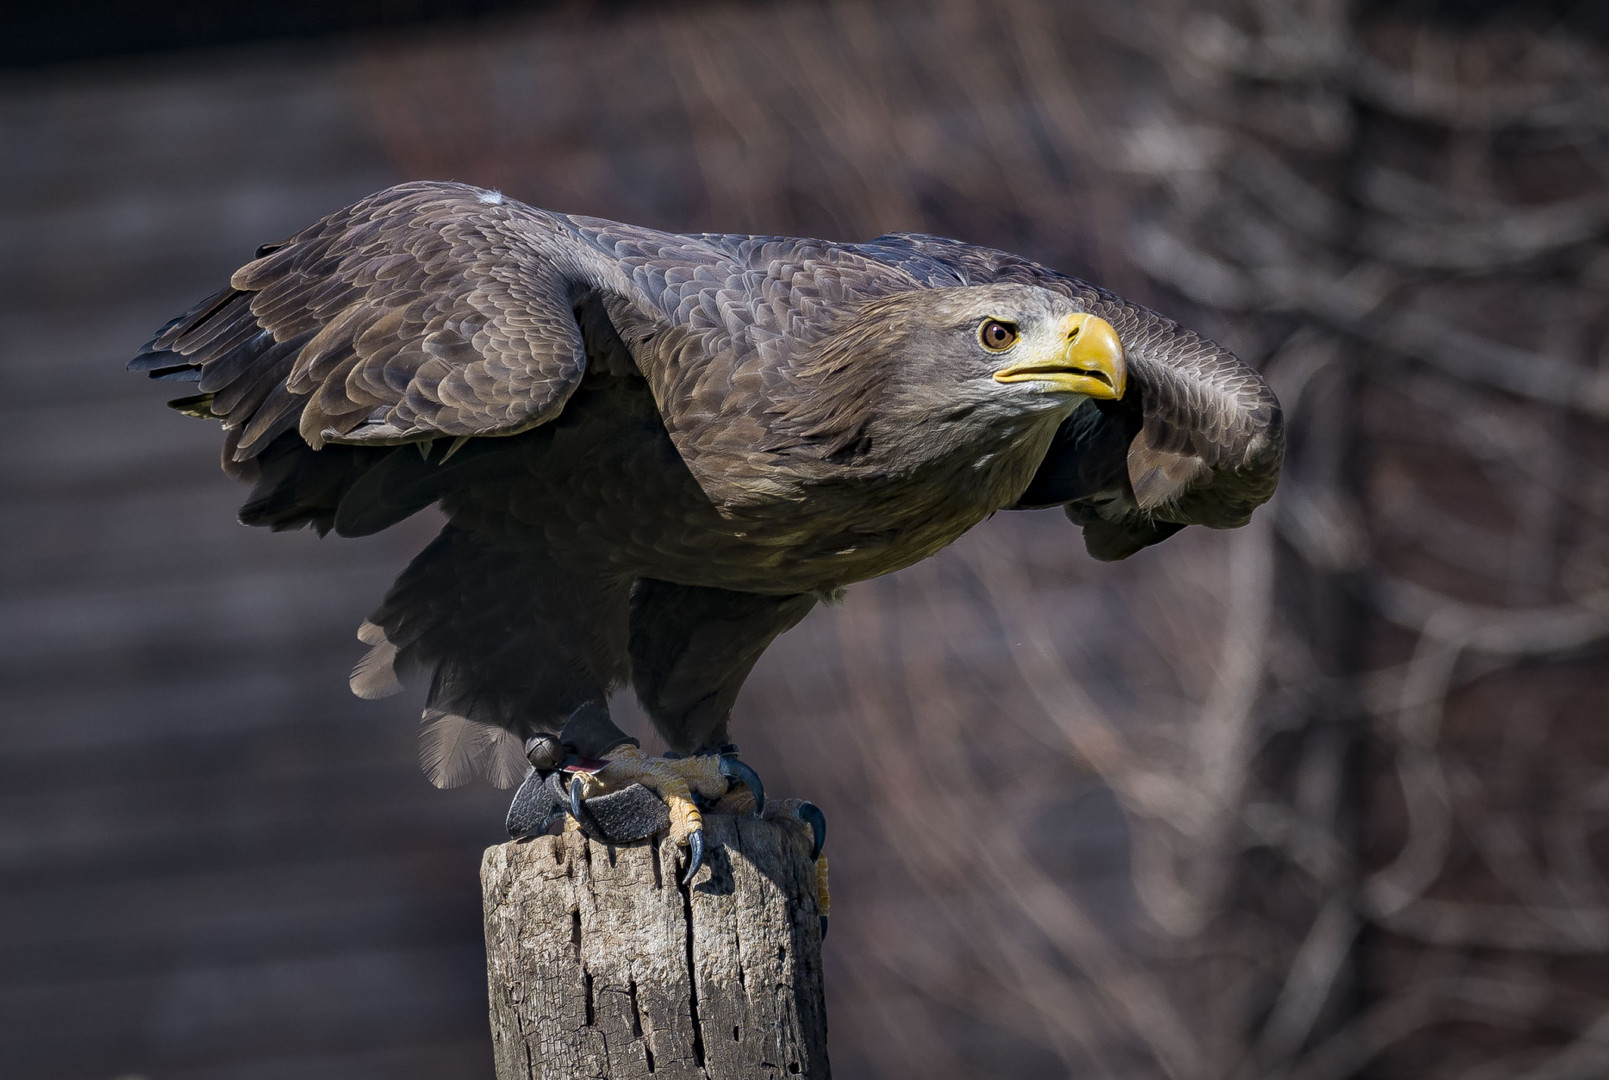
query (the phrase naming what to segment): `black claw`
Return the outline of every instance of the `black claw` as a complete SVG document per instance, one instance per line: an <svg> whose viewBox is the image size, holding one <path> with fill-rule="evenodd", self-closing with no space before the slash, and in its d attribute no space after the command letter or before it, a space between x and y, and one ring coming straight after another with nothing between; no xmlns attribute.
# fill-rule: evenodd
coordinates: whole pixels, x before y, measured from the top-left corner
<svg viewBox="0 0 1609 1080"><path fill-rule="evenodd" d="M719 770L723 776L740 783L749 788L755 799L755 808L752 816L758 817L762 815L766 799L764 786L758 775L752 768L735 756L724 754L719 757Z"/></svg>
<svg viewBox="0 0 1609 1080"><path fill-rule="evenodd" d="M819 916L820 926L820 936L823 941L827 935L829 920L829 916L823 915Z"/></svg>
<svg viewBox="0 0 1609 1080"><path fill-rule="evenodd" d="M584 785L581 777L577 775L572 778L569 788L570 811L572 816L579 822L583 821L583 804L582 793Z"/></svg>
<svg viewBox="0 0 1609 1080"><path fill-rule="evenodd" d="M810 856L812 860L818 858L824 846L827 828L825 814L814 804L806 801L800 803L796 811L796 817L810 825L813 835L813 845Z"/></svg>
<svg viewBox="0 0 1609 1080"><path fill-rule="evenodd" d="M682 886L689 886L702 864L704 852L704 837L702 828L692 832L689 837L689 858L688 867L681 881Z"/></svg>

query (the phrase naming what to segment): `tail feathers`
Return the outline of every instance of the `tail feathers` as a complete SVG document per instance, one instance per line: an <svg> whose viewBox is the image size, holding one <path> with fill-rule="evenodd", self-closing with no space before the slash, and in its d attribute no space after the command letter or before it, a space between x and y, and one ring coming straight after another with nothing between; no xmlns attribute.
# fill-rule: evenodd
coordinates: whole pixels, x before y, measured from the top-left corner
<svg viewBox="0 0 1609 1080"><path fill-rule="evenodd" d="M359 640L372 646L369 652L358 662L350 678L351 691L358 697L373 700L394 695L403 689L396 667L399 648L387 638L382 628L371 622L365 622L358 631Z"/></svg>
<svg viewBox="0 0 1609 1080"><path fill-rule="evenodd" d="M498 786L516 782L525 775L524 738L539 731L557 731L578 704L599 699L625 678L627 584L612 582L601 586L499 536L449 523L398 578L360 635L375 651L372 669L365 665L353 682L360 693L391 685L386 673L430 672L420 759L424 771L437 786L457 785L480 771ZM396 655L389 665L382 662L393 647Z"/></svg>
<svg viewBox="0 0 1609 1080"><path fill-rule="evenodd" d="M436 787L445 788L460 786L479 774L484 774L496 786L506 788L518 783L529 769L521 739L508 729L479 722L458 714L434 708L427 708L423 716L420 746L420 763L425 774Z"/></svg>
<svg viewBox="0 0 1609 1080"><path fill-rule="evenodd" d="M510 787L522 780L528 766L521 739L513 732L497 725L480 722L432 703L423 713L420 743L420 760L423 771L437 788L459 787L477 775L484 775L497 787ZM367 621L358 630L358 639L372 648L358 664L351 675L351 689L359 698L372 699L393 695L403 689L397 670L398 646L387 637L382 627Z"/></svg>

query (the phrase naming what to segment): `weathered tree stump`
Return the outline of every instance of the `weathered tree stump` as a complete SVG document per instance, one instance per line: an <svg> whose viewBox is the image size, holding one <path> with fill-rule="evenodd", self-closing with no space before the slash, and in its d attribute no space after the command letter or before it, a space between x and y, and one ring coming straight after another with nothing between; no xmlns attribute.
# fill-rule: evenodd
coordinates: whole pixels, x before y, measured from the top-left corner
<svg viewBox="0 0 1609 1080"><path fill-rule="evenodd" d="M494 1056L498 1080L655 1077L663 1080L829 1076L814 868L802 843L787 826L753 818L706 814L706 862L691 887L678 885L678 848L665 844L606 845L572 831L488 848L481 865Z"/></svg>

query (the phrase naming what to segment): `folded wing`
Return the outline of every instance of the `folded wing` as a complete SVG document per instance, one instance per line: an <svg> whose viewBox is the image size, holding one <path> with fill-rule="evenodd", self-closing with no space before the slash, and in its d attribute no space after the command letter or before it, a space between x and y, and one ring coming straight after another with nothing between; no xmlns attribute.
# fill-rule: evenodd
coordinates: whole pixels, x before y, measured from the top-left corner
<svg viewBox="0 0 1609 1080"><path fill-rule="evenodd" d="M1087 548L1097 559L1121 559L1192 524L1227 529L1245 524L1255 508L1270 498L1278 481L1284 446L1281 406L1263 379L1226 349L1137 304L1014 255L938 237L894 233L861 248L934 285L1019 281L1058 291L1114 325L1124 345L1130 388L1122 402L1087 402L1064 423L1043 464L1017 505L1020 509L1063 504L1070 519L1083 526Z"/></svg>
<svg viewBox="0 0 1609 1080"><path fill-rule="evenodd" d="M508 435L539 425L558 413L584 373L586 354L572 304L599 283L598 260L570 221L466 185L414 182L382 191L329 216L280 244L266 246L231 278L230 286L165 326L129 365L154 377L196 382L202 394L174 403L178 408L223 419L228 432L224 465L240 466L292 428L315 450L325 443L390 444L451 436Z"/></svg>

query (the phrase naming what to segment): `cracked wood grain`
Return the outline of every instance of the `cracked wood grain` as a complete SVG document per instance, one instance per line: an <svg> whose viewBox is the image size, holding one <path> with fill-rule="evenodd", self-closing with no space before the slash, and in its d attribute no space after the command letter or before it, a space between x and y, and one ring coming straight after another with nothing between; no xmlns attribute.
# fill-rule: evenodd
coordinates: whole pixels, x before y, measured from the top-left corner
<svg viewBox="0 0 1609 1080"><path fill-rule="evenodd" d="M506 844L486 850L482 871L494 1059L499 1080L742 1078L829 1077L821 974L819 922L807 845L791 830L764 820L707 815L705 865L690 888L677 885L679 850L669 845L605 845L573 833Z"/></svg>

